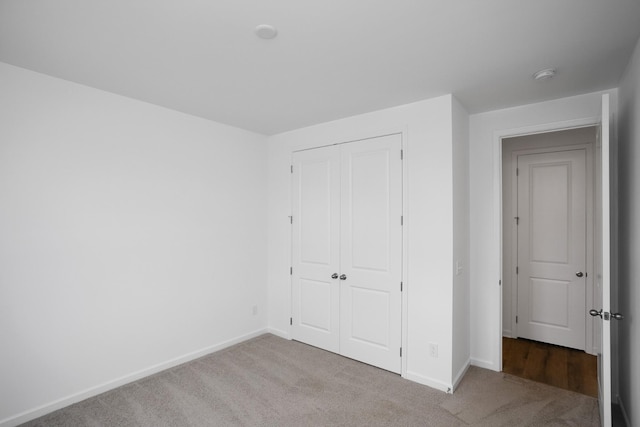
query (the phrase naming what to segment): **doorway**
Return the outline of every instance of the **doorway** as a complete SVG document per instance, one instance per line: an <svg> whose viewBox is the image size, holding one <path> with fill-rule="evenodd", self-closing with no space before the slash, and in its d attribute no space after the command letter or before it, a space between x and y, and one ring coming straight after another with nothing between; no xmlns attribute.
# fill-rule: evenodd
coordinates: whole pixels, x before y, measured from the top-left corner
<svg viewBox="0 0 640 427"><path fill-rule="evenodd" d="M502 245L503 249L502 276L503 280L502 329L503 340L515 339L528 340L560 349L569 348L589 354L596 354L592 323L588 318L588 308L592 305L594 293L594 213L595 169L594 151L597 134L596 125L577 128L512 137L502 139ZM503 343L503 370L510 359L506 353L513 343ZM568 370L580 368L569 366Z"/></svg>

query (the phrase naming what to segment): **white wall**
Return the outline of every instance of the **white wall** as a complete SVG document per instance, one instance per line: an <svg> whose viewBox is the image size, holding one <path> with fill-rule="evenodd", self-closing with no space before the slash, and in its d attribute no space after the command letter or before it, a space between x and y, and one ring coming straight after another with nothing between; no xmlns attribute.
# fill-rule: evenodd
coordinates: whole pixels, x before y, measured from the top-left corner
<svg viewBox="0 0 640 427"><path fill-rule="evenodd" d="M46 76L0 63L0 425L16 424L88 396L255 334L266 328L266 137ZM258 305L258 315L253 315L252 306Z"/></svg>
<svg viewBox="0 0 640 427"><path fill-rule="evenodd" d="M461 380L470 363L470 293L469 282L470 278L469 259L469 220L469 115L454 97L452 104L453 120L453 213L454 217L453 288L453 377L455 386Z"/></svg>
<svg viewBox="0 0 640 427"><path fill-rule="evenodd" d="M640 42L639 40L619 88L619 117L618 124L619 158L619 229L624 231L619 234L619 310L626 318L619 323L619 385L620 402L626 413L628 425L633 426L640 424L640 347L640 291L639 287L640 279L640 217L640 158Z"/></svg>
<svg viewBox="0 0 640 427"><path fill-rule="evenodd" d="M294 148L315 147L396 132L404 132L405 166L404 197L405 209L405 263L406 321L404 325L405 343L404 376L410 379L444 390L452 387L452 312L453 196L452 135L452 97L448 95L442 97L322 124L270 137L269 145L268 286L269 324L271 331L289 338L289 320L291 308L289 267L291 262L289 217L291 208L290 171L291 152ZM428 342L439 344L439 358L430 358L428 352Z"/></svg>
<svg viewBox="0 0 640 427"><path fill-rule="evenodd" d="M500 208L501 189L500 184L500 148L497 142L499 135L510 134L515 135L545 129L558 129L598 118L600 114L601 98L602 92L600 92L473 115L470 118L470 203L471 221L470 225L471 257L471 350L472 362L476 365L497 371L501 370L500 346L502 331L501 308L501 289L498 283L501 277L500 244L501 215ZM611 92L614 105L616 100L616 90Z"/></svg>

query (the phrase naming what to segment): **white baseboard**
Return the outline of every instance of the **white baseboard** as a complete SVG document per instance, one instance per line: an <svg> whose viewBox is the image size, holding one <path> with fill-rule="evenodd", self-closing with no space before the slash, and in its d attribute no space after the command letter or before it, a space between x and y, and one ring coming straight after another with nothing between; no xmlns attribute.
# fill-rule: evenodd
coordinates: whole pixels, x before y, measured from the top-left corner
<svg viewBox="0 0 640 427"><path fill-rule="evenodd" d="M0 421L0 427L14 427L57 410L105 392L140 379L173 367L224 349L231 346L261 335L269 331L263 328L247 334L183 355L149 367L103 383L85 390L9 417Z"/></svg>
<svg viewBox="0 0 640 427"><path fill-rule="evenodd" d="M626 410L622 400L620 396L618 394L617 399L618 405L619 405L624 419L627 427L631 427L632 425L628 416L628 414Z"/></svg>
<svg viewBox="0 0 640 427"><path fill-rule="evenodd" d="M484 360L475 358L470 358L471 365L490 370L498 372L501 372L501 369L497 369L494 363L491 361Z"/></svg>
<svg viewBox="0 0 640 427"><path fill-rule="evenodd" d="M291 340L291 336L290 336L289 332L274 328L267 328L266 332L273 334L284 339Z"/></svg>
<svg viewBox="0 0 640 427"><path fill-rule="evenodd" d="M471 360L469 359L460 370L454 379L453 384L452 392L456 392L455 391L465 375L471 365Z"/></svg>
<svg viewBox="0 0 640 427"><path fill-rule="evenodd" d="M408 371L403 377L408 380L442 391L446 393L452 393L453 388L452 384L448 384L441 381L437 380L418 374Z"/></svg>

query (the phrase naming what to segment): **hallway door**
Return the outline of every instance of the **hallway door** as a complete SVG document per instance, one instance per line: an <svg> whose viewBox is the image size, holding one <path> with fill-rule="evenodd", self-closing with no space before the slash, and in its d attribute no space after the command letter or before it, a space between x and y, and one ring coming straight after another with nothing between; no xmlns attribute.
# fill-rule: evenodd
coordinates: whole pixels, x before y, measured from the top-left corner
<svg viewBox="0 0 640 427"><path fill-rule="evenodd" d="M518 290L518 336L530 339L583 350L585 349L586 257L586 149L572 149L571 150L519 155L517 161L518 262L517 286Z"/></svg>

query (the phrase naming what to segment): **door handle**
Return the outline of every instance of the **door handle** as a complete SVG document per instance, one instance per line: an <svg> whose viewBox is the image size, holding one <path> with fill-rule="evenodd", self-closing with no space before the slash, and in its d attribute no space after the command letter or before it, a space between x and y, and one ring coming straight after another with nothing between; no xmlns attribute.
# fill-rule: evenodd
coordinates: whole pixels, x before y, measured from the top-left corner
<svg viewBox="0 0 640 427"><path fill-rule="evenodd" d="M583 272L578 272L577 271L576 276L580 278L583 277L584 273L583 275Z"/></svg>
<svg viewBox="0 0 640 427"><path fill-rule="evenodd" d="M602 309L598 310L592 309L589 312L590 315L595 317L597 316L604 319L605 320L615 319L616 320L623 320L624 316L620 313L612 313L604 312L604 314Z"/></svg>
<svg viewBox="0 0 640 427"><path fill-rule="evenodd" d="M341 275L340 276L340 280L346 280L347 278L348 277L344 274L343 274Z"/></svg>
<svg viewBox="0 0 640 427"><path fill-rule="evenodd" d="M338 274L337 273L333 273L331 276L332 279L336 279L338 278Z"/></svg>

